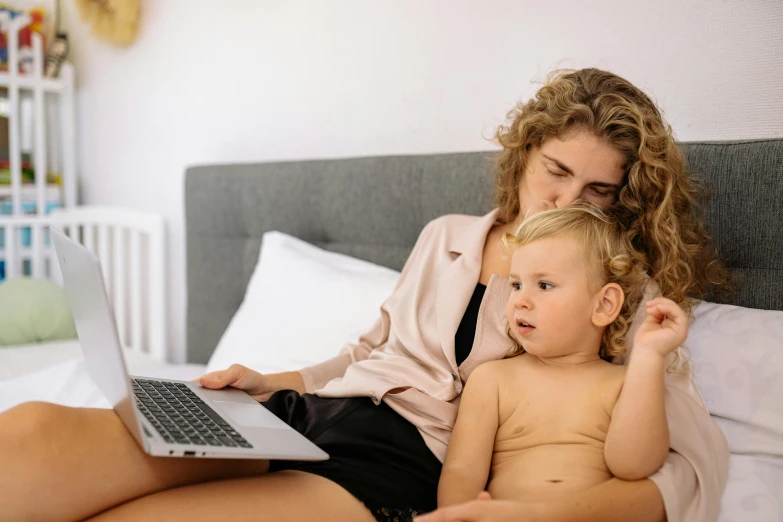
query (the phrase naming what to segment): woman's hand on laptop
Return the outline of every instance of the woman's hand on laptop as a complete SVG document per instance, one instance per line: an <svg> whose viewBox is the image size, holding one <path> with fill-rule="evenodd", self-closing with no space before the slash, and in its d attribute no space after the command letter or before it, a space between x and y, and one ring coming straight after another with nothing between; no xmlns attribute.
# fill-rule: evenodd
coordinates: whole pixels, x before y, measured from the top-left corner
<svg viewBox="0 0 783 522"><path fill-rule="evenodd" d="M214 389L219 389L227 387L233 387L244 391L258 402L264 402L276 391L287 389L295 390L301 394L305 392L304 380L299 372L289 372L265 375L261 374L242 365L235 364L224 370L208 373L196 380L205 388Z"/></svg>

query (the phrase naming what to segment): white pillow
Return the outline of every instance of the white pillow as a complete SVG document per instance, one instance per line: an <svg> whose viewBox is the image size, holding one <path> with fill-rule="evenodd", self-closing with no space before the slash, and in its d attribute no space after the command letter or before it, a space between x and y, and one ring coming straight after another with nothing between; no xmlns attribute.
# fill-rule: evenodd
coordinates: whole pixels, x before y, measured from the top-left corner
<svg viewBox="0 0 783 522"><path fill-rule="evenodd" d="M337 355L347 342L357 342L359 336L369 330L380 315L380 306L392 293L399 278L399 272L345 255L326 251L282 232L269 232L264 234L258 263L250 280L243 302L224 333L207 365L207 372L224 369L235 363L244 365L262 373L298 370Z"/></svg>
<svg viewBox="0 0 783 522"><path fill-rule="evenodd" d="M695 381L705 400L706 405L727 438L732 453L772 454L783 458L783 311L769 311L703 302L694 309L694 317L685 346L689 349Z"/></svg>
<svg viewBox="0 0 783 522"><path fill-rule="evenodd" d="M760 310L702 302L694 311L695 319L691 326L685 346L689 349L695 381L711 414L725 435L732 453L729 464L729 480L721 502L720 522L763 522L783 519L783 312Z"/></svg>

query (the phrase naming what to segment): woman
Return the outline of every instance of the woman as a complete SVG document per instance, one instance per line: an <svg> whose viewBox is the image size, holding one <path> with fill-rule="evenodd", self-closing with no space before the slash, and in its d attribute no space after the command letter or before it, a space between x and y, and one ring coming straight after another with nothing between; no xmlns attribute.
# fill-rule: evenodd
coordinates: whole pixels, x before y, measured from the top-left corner
<svg viewBox="0 0 783 522"><path fill-rule="evenodd" d="M589 69L555 75L531 101L512 110L510 126L500 128L496 136L503 148L497 167L497 209L484 217L444 216L426 225L404 268L397 289L384 304L379 321L356 345L349 345L335 358L302 371L264 376L239 366L204 376L200 383L209 388L232 386L243 389L332 455L324 463L198 460L153 458L143 454L112 411L64 408L40 403L20 406L0 416L0 462L15 472L0 479L0 498L11 519L69 520L96 516L94 520L201 519L340 520L400 520L434 509L440 468L465 380L479 363L504 356L509 345L499 319L507 298L509 261L498 240L528 214L548 205L565 206L580 198L614 210L661 294L688 308L689 298L700 297L712 282L722 282L722 270L712 259L702 224L694 214L696 191L684 169L684 159L652 101L627 81L604 71ZM667 374L667 407L673 449L664 468L650 479L633 482L613 481L555 504L521 505L530 520L666 520L713 520L726 478L728 448L686 375Z"/></svg>

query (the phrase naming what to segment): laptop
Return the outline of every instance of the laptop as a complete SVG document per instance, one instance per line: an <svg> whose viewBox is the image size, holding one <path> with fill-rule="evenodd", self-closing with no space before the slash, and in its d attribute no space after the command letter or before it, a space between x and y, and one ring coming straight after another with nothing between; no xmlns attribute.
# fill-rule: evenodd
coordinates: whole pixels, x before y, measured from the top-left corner
<svg viewBox="0 0 783 522"><path fill-rule="evenodd" d="M128 375L114 316L110 307L98 258L83 246L52 226L51 233L67 296L70 303L88 372L129 431L146 453L156 456L179 457L314 460L327 460L329 455L239 389L209 390L194 382L147 378Z"/></svg>

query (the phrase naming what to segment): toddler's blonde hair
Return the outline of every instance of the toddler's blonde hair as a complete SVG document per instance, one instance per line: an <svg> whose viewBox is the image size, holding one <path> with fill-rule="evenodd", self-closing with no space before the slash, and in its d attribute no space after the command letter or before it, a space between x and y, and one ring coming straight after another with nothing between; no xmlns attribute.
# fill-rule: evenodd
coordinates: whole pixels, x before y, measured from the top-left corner
<svg viewBox="0 0 783 522"><path fill-rule="evenodd" d="M506 234L502 239L503 245L511 251L538 240L554 237L571 237L581 242L592 292L609 283L617 283L624 293L625 297L619 316L604 330L599 351L602 359L609 360L626 352L626 337L632 318L643 297L648 278L643 266L639 263L632 246L623 233L615 219L607 215L597 206L580 201L571 206L545 211L526 218L515 234ZM507 333L514 343L508 356L515 356L525 351L512 334L508 324Z"/></svg>

